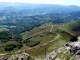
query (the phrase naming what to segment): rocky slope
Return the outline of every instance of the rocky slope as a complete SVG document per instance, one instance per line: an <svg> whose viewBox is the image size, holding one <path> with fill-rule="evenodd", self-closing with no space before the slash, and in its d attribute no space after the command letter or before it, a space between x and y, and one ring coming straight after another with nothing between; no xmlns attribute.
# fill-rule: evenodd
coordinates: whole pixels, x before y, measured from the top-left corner
<svg viewBox="0 0 80 60"><path fill-rule="evenodd" d="M80 53L80 50L79 49L76 49L76 47L79 48L80 47L80 45L77 45L78 40L77 42L69 42L69 43L67 43L63 46L58 49L56 51L55 50L49 53L45 54L45 57L41 58L40 57L34 57L30 55L28 53L23 52L19 54L15 54L8 57L8 58L5 58L4 55L0 58L0 60L80 60L80 55L78 53ZM75 45L72 44L75 43ZM73 47L70 46L73 46ZM75 46L77 46L75 47ZM74 47L74 48L73 48ZM76 51L76 52L75 52Z"/></svg>

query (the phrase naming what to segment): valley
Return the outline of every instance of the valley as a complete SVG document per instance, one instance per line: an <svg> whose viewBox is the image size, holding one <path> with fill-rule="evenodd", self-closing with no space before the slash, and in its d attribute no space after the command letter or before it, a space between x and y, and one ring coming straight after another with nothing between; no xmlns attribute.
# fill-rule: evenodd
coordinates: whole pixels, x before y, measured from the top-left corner
<svg viewBox="0 0 80 60"><path fill-rule="evenodd" d="M15 48L12 52L8 53L4 53L0 55L1 56L6 56L10 54L10 55L13 54L21 54L23 52L30 54L30 55L35 57L36 55L36 59L38 56L40 59L44 59L45 55L46 54L51 52L52 51L56 50L61 47L63 46L68 42L70 42L71 38L71 37L76 36L76 35L78 31L77 32L73 30L70 28L69 29L70 25L76 24L75 25L79 23L80 22L73 22L67 23L63 24L65 23L61 24L54 24L50 22L51 23L46 23L41 25L41 26L33 28L32 30L21 33L23 41L22 39L23 44L22 42L23 45L20 50L18 49L16 50ZM32 41L36 42L37 41L41 42L37 44L39 45L33 45L32 47L26 46L26 43L30 41L30 42ZM12 41L13 45L14 43L16 44L16 42L13 43L13 41ZM10 40L9 43L11 44ZM8 43L7 41L6 43Z"/></svg>
<svg viewBox="0 0 80 60"><path fill-rule="evenodd" d="M0 60L74 60L79 59L80 54L76 54L77 48L75 47L74 46L78 40L77 38L80 36L80 7L78 6L73 5L67 6L60 5L54 4L33 4L21 3L15 2L17 3L11 2L0 2L0 34ZM70 45L73 43L75 43L74 45ZM74 54L72 53L74 50ZM5 5L2 4L4 3Z"/></svg>

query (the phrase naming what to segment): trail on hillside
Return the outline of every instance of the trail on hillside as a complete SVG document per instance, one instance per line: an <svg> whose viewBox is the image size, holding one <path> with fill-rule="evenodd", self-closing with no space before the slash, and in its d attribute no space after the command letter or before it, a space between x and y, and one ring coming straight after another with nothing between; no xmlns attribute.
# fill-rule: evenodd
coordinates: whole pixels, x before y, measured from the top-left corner
<svg viewBox="0 0 80 60"><path fill-rule="evenodd" d="M53 40L49 41L46 43L42 45L30 48L25 49L23 50L15 51L15 53L16 53L28 50L35 48L38 48L48 44L49 43L50 43L56 40L60 35L57 33L56 32L57 35ZM3 56L9 54L7 53L2 53L4 54L0 54L0 56L3 55Z"/></svg>
<svg viewBox="0 0 80 60"><path fill-rule="evenodd" d="M51 28L50 31L51 33L54 25L53 24Z"/></svg>
<svg viewBox="0 0 80 60"><path fill-rule="evenodd" d="M15 52L15 53L24 51L29 50L34 48L38 48L48 44L49 43L50 43L56 40L59 36L58 32L57 34L56 32L57 35L53 40L49 41L46 43L42 45L30 48L29 48L22 50Z"/></svg>

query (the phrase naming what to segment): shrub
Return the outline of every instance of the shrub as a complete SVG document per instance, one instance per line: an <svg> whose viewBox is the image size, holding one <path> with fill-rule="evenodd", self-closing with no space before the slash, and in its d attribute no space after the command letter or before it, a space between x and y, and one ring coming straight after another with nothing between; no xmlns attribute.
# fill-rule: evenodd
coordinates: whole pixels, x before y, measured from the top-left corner
<svg viewBox="0 0 80 60"><path fill-rule="evenodd" d="M23 45L19 43L16 47L19 49L23 46Z"/></svg>
<svg viewBox="0 0 80 60"><path fill-rule="evenodd" d="M30 41L26 43L27 46L32 47L37 45L41 42L39 41Z"/></svg>
<svg viewBox="0 0 80 60"><path fill-rule="evenodd" d="M0 39L9 39L8 33L6 32L0 32Z"/></svg>
<svg viewBox="0 0 80 60"><path fill-rule="evenodd" d="M16 45L12 44L7 44L4 49L6 50L4 51L12 51L15 47L16 49Z"/></svg>
<svg viewBox="0 0 80 60"><path fill-rule="evenodd" d="M71 42L77 41L77 37L75 36L73 36L70 40L71 41L73 41Z"/></svg>

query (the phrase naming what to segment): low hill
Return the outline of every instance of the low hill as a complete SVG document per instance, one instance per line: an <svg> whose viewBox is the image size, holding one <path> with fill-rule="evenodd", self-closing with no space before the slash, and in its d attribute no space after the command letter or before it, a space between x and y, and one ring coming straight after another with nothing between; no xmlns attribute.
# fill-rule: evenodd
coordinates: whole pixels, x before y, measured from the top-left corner
<svg viewBox="0 0 80 60"><path fill-rule="evenodd" d="M79 20L78 22L74 21L72 22L60 24L54 24L50 22L51 23L46 23L38 27L36 27L29 31L24 32L21 34L23 39L24 40L35 41L39 41L41 42L37 45L33 47L30 47L33 49L25 50L25 51L30 54L34 56L41 55L42 57L41 51L44 55L45 53L44 54L46 48L47 53L53 50L55 50L62 46L68 42L70 42L71 38L74 36L78 35L79 37L80 31L79 26L80 26L79 22L80 24ZM35 53L32 53L33 52Z"/></svg>
<svg viewBox="0 0 80 60"><path fill-rule="evenodd" d="M36 27L29 31L24 32L21 34L23 38L23 40L37 36L42 34L49 33L55 33L57 30L59 33L60 29L62 31L64 31L72 35L74 35L79 34L80 30L80 21L77 22L75 21L72 22L60 24L46 23L38 27Z"/></svg>
<svg viewBox="0 0 80 60"><path fill-rule="evenodd" d="M48 56L49 54L51 58L52 58L50 54L52 54L54 52L57 54L55 58L53 59L57 60L55 59L59 57L61 59L65 58L66 59L70 59L73 55L68 52L64 46L66 43L71 42L71 38L75 36L80 34L80 28L79 30L80 23L79 25L80 22L78 21L79 22L74 21L72 22L60 24L54 24L50 22L51 23L47 23L40 25L42 26L36 27L35 26L32 30L23 32L24 33L21 33L23 41L22 40L23 44L23 47L21 49L17 50L16 49L12 52L8 54L5 54L5 56L10 56L13 54L20 54L24 52L30 54L31 57L33 57L33 60L37 58L37 59L42 60L44 60L45 57L50 57ZM64 56L64 57L61 56L65 55ZM60 51L61 48L61 53ZM55 55L54 53L53 55ZM6 57L8 58L10 57Z"/></svg>

